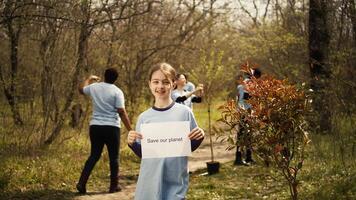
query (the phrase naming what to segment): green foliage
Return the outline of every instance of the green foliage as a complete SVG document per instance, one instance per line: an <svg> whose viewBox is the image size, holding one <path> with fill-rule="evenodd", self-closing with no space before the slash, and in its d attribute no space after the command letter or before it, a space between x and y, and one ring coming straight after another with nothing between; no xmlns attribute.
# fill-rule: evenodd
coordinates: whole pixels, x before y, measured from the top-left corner
<svg viewBox="0 0 356 200"><path fill-rule="evenodd" d="M238 52L238 56L239 60L253 60L263 66L263 70L274 74L279 77L288 79L293 81L305 81L308 79L307 74L307 69L304 65L308 58L307 45L307 40L305 36L298 34L272 23L273 24L267 24L256 29L247 30L245 34L241 34L238 40L236 40L236 47L235 51Z"/></svg>
<svg viewBox="0 0 356 200"><path fill-rule="evenodd" d="M195 83L204 83L204 101L210 103L224 91L224 90L220 89L231 80L231 77L227 77L226 68L222 61L224 55L224 51L218 50L213 49L209 52L202 50L199 64L200 65L191 70L190 76Z"/></svg>
<svg viewBox="0 0 356 200"><path fill-rule="evenodd" d="M203 51L201 56L199 66L195 69L191 71L191 74L196 83L203 83L204 86L203 99L207 104L208 122L208 132L210 144L211 156L211 161L214 161L213 143L212 139L211 120L211 107L214 99L225 90L221 90L225 83L227 83L229 79L226 79L226 70L222 64L223 52L219 50L215 50L215 45L212 45L208 52Z"/></svg>
<svg viewBox="0 0 356 200"><path fill-rule="evenodd" d="M208 107L207 102L203 101L202 103L194 104L193 111L194 111L194 115L196 119L199 126L205 130L208 130L208 124L209 126L208 118L207 105ZM217 121L220 117L220 113L218 109L219 105L223 103L223 101L219 100L215 101L213 101L212 104L210 112L212 122L213 122Z"/></svg>

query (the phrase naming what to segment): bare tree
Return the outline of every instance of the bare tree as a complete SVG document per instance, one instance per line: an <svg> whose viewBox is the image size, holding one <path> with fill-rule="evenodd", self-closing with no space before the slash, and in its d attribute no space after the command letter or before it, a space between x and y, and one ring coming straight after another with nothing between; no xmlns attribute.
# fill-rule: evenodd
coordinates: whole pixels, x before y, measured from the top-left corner
<svg viewBox="0 0 356 200"><path fill-rule="evenodd" d="M142 2L132 0L134 1L126 1L123 5L116 2L113 4L108 4L108 1L102 1L100 6L96 7L91 1L82 1L80 4L81 17L80 26L80 31L78 44L77 51L77 59L71 79L70 86L66 97L64 101L65 102L61 110L57 121L51 133L44 143L44 144L49 145L57 138L61 131L63 127L66 116L70 109L69 109L77 90L77 86L79 82L79 77L82 71L83 70L88 71L86 62L86 58L88 53L88 44L91 34L95 28L101 25L104 25L114 20L116 21L129 19L138 16L143 15L150 12L152 5L155 1ZM119 9L120 13L125 13L114 17L108 18L104 11L110 9ZM128 10L132 10L132 12L123 12L129 6Z"/></svg>
<svg viewBox="0 0 356 200"><path fill-rule="evenodd" d="M3 3L2 18L0 25L6 26L6 35L9 39L10 53L10 69L8 73L9 74L5 74L4 66L0 63L0 78L7 100L12 112L12 116L15 124L18 125L23 125L23 121L20 114L18 94L17 87L19 83L18 75L19 65L18 57L19 47L19 42L22 31L25 22L21 19L16 19L13 15L18 12L25 12L23 6L20 1L19 4L16 0L15 2L8 0Z"/></svg>
<svg viewBox="0 0 356 200"><path fill-rule="evenodd" d="M104 0L96 1L66 1L61 2L44 0L40 1L15 1L6 1L0 4L1 12L0 25L1 30L6 37L0 40L13 44L13 48L1 48L10 54L9 59L18 57L18 47L21 46L21 77L31 76L31 83L16 82L19 69L18 59L12 64L6 60L0 62L0 84L9 95L8 101L16 119L25 120L26 124L36 126L35 130L40 130L33 134L41 133L40 144L49 145L59 137L74 104L78 104L81 100L77 95L77 86L82 76L93 71L102 71L101 68L112 66L120 69L119 83L125 92L127 106L132 118L138 111L137 107L148 102L148 92L143 89L146 83L146 75L151 64L168 59L173 62L182 63L175 55L186 51L186 47L192 47L196 45L192 42L204 34L204 30L214 22L206 6L210 1L203 0L193 1L184 0L178 1L139 0L117 1ZM28 103L18 100L17 93L19 93L30 102L31 110L27 112L19 107L26 107ZM29 117L34 109L36 117L29 121L25 116ZM84 112L85 116L90 105L88 103ZM10 40L9 32L13 35L14 40ZM6 24L11 24L10 29ZM4 52L1 56L8 55Z"/></svg>
<svg viewBox="0 0 356 200"><path fill-rule="evenodd" d="M241 10L249 16L253 22L254 26L257 27L260 25L259 18L259 9L257 5L256 0L253 0L252 2L254 9L254 13L251 13L251 11L245 7L241 1L242 0L238 0L239 4L240 4ZM269 2L268 0L265 12L265 15L263 16L267 15L267 12L270 0Z"/></svg>
<svg viewBox="0 0 356 200"><path fill-rule="evenodd" d="M91 4L86 1L82 1L80 5L80 10L82 13L82 18L80 28L80 32L77 51L77 61L75 66L75 70L72 76L69 90L65 100L65 103L59 115L57 122L54 127L50 135L46 140L44 144L48 145L52 143L59 134L61 130L64 123L65 117L68 111L70 106L73 99L74 94L77 90L76 89L79 82L79 75L82 69L84 69L86 52L88 47L87 45L88 39L90 35L91 30L89 29L90 13L90 8Z"/></svg>
<svg viewBox="0 0 356 200"><path fill-rule="evenodd" d="M353 35L354 51L355 53L353 54L354 56L355 57L356 51L356 4L354 0L349 0L349 11L352 25ZM354 63L355 65L356 63L356 61ZM355 59L356 60L356 59L356 58L353 59Z"/></svg>
<svg viewBox="0 0 356 200"><path fill-rule="evenodd" d="M201 32L207 27L209 23L206 10L200 10L204 1L201 0L192 2L188 1L170 2L161 1L160 3L157 2L152 6L150 14L137 16L121 21L112 21L111 25L114 35L109 36L108 43L110 46L108 53L112 64L121 69L119 77L119 83L125 92L127 108L131 118L139 112L139 106L149 101L149 98L143 99L141 98L150 96L144 88L147 83L146 75L150 66L155 62L163 61L175 54L184 45L191 41ZM142 8L137 7L128 11L142 10ZM114 45L116 49L110 50ZM106 34L97 34L101 36Z"/></svg>

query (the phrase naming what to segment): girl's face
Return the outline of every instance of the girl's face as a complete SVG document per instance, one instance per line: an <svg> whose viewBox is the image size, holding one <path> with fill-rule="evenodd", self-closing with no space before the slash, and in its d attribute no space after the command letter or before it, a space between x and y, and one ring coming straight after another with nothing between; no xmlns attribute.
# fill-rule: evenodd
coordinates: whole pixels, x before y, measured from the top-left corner
<svg viewBox="0 0 356 200"><path fill-rule="evenodd" d="M166 75L160 70L153 72L152 77L151 75L151 80L149 81L149 85L151 92L154 96L156 100L159 99L161 99L170 98L172 89L173 89L173 81L166 77Z"/></svg>
<svg viewBox="0 0 356 200"><path fill-rule="evenodd" d="M178 77L177 81L177 85L182 86L184 86L186 83L186 79L184 75L182 74Z"/></svg>

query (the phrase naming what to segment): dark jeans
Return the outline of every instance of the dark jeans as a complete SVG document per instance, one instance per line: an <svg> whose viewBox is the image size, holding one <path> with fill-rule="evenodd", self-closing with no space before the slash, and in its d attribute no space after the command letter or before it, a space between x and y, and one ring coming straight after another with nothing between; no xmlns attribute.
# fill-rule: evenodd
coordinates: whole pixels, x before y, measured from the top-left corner
<svg viewBox="0 0 356 200"><path fill-rule="evenodd" d="M110 177L113 178L118 176L119 164L119 156L120 134L120 128L112 126L92 125L91 124L89 134L90 134L91 150L90 155L85 164L83 171L83 173L90 174L96 163L100 158L104 145L106 145L108 151L110 163Z"/></svg>
<svg viewBox="0 0 356 200"><path fill-rule="evenodd" d="M241 140L242 138L246 141L247 140L250 144L251 140L250 136L249 134L247 130L246 130L244 126L240 126L239 132L237 134L237 140ZM245 161L250 162L248 161L252 161L252 149L251 145L247 145L246 148ZM241 148L240 150L240 145L239 147L237 143L235 157L235 162L241 161L242 159L243 152ZM244 118L242 118L242 123L246 124L246 119Z"/></svg>

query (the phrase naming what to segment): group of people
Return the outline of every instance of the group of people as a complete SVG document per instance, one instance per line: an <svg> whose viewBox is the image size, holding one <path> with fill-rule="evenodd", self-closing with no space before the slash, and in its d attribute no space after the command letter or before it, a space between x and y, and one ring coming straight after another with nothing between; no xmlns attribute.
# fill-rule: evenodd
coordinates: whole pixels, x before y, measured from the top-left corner
<svg viewBox="0 0 356 200"><path fill-rule="evenodd" d="M118 183L120 138L121 120L129 132L127 139L128 145L137 156L142 158L141 140L145 137L141 134L141 125L151 123L188 121L190 125L190 132L188 136L191 142L191 150L194 151L199 147L203 140L205 135L204 130L199 127L192 111L194 103L201 103L204 92L204 85L198 84L196 88L193 83L187 82L187 75L183 74L177 74L174 68L167 63L160 63L151 67L149 74L148 85L151 92L154 97L154 105L139 115L136 124L135 129L132 129L130 120L125 109L125 101L124 94L121 89L114 84L118 77L118 72L112 68L106 69L104 73L104 81L100 83L100 77L92 75L79 85L79 92L92 98L93 112L90 124L89 132L91 147L90 154L85 164L76 187L79 193L86 194L86 184L95 165L100 158L105 144L108 150L110 165L110 182L109 193L119 192L121 189ZM154 158L147 158L141 159L140 170L135 195L135 200L180 199L184 199L188 189L189 176L188 169L188 158L184 156L182 157ZM252 74L245 74L244 80L240 82L237 88L237 100L239 107L250 111L251 107L246 101L249 97L245 87L253 75L256 79L261 76L261 72L257 69L253 69ZM246 165L253 162L251 148L247 147L246 160L242 159L241 147L237 147L235 165ZM240 129L240 134L248 134L246 130Z"/></svg>
<svg viewBox="0 0 356 200"><path fill-rule="evenodd" d="M191 83L187 82L187 76L183 74L177 74L174 68L167 63L160 63L151 67L149 74L148 85L151 92L154 97L154 103L152 107L140 114L137 120L135 129L133 130L127 113L125 109L125 99L122 90L114 84L118 77L118 72L112 68L106 69L104 73L104 81L100 83L100 77L92 75L79 85L79 93L92 97L93 113L90 123L89 133L91 146L90 154L85 164L76 187L79 193L86 194L86 184L95 165L100 158L104 146L107 145L110 163L110 182L109 193L119 192L121 189L118 183L120 136L121 120L129 132L127 140L129 146L137 156L142 157L141 141L144 137L141 133L141 125L145 124L161 122L171 122L188 121L190 125L190 132L188 136L191 142L191 150L194 151L199 147L204 138L204 130L199 127L192 111L192 103L198 103L202 101L204 87L201 83L196 87ZM188 157L182 157L154 158L147 158L141 159L140 170L135 195L135 199L139 200L176 199L184 199L188 189L189 174L188 171Z"/></svg>

